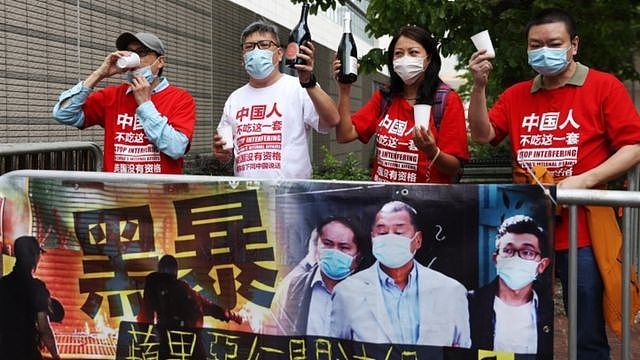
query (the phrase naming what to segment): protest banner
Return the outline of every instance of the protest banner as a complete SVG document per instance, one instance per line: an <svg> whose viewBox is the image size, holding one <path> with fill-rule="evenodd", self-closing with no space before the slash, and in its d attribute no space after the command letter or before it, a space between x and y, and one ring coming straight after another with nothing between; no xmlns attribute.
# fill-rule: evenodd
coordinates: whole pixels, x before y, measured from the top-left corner
<svg viewBox="0 0 640 360"><path fill-rule="evenodd" d="M480 288L497 280L495 257L497 231L506 219L521 216L531 217L545 234L552 234L552 207L540 187L521 185L410 185L361 182L265 181L203 177L201 182L118 182L87 180L70 181L53 177L4 180L0 177L3 276L12 271L12 240L23 234L34 234L46 249L35 275L45 282L51 294L63 304L66 314L63 322L52 324L62 357L145 359L156 357L163 338L175 358L304 359L457 359L469 358L524 359L528 355L479 350L471 342L474 324L470 322L468 304ZM413 254L417 278L416 300L396 315L416 325L413 343L402 340L403 323L386 322L365 313L367 306L382 306L371 311L385 310L383 295L374 301L356 281L373 284L366 276L384 272L369 246L381 206L396 201L415 208L413 245L419 243ZM290 327L278 318L279 307L302 294L293 294L290 278L319 268L314 227L331 217L348 219L362 242L358 268L335 287L335 298L361 299L357 310L336 319L345 309L326 309L326 335L308 334L309 303L301 302L294 312L286 313L292 323L303 322L307 327ZM222 308L236 311L246 320L240 325L205 316L202 328L158 330L158 325L138 322L146 276L157 270L158 260L165 254L174 255L178 264L178 278L203 297ZM535 300L545 312L538 319L552 319L545 331L554 334L550 266L535 278ZM552 237L548 235L539 243L541 256L552 259ZM552 343L537 344L538 358L552 358ZM434 275L435 291L419 282ZM358 335L358 327L367 326L372 337ZM455 294L458 304L449 297L438 298L439 294ZM331 326L350 329L347 335ZM445 304L452 306L447 311L439 310ZM397 319L390 315L381 319Z"/></svg>

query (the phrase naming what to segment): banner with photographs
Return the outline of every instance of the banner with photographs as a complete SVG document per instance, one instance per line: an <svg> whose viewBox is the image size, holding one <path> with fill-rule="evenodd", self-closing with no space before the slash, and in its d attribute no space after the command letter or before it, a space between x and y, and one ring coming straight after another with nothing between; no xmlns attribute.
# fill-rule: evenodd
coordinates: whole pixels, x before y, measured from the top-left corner
<svg viewBox="0 0 640 360"><path fill-rule="evenodd" d="M15 262L13 243L20 235L34 235L46 250L41 256L34 276L44 281L50 293L64 308L64 318L51 324L62 358L149 359L514 359L553 358L552 242L551 203L539 187L523 185L412 185L346 182L295 181L256 181L209 177L191 177L189 182L141 182L105 181L96 176L71 181L52 177L0 177L2 213L2 276L11 273Z"/></svg>

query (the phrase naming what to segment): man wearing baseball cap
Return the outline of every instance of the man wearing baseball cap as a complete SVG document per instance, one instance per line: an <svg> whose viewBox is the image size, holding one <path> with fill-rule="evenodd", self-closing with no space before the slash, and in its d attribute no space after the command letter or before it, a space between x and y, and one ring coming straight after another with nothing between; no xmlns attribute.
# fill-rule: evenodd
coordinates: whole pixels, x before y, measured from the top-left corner
<svg viewBox="0 0 640 360"><path fill-rule="evenodd" d="M108 54L101 65L83 81L61 94L53 110L53 117L60 123L83 129L96 125L104 127L104 171L122 173L182 174L183 156L189 149L195 125L195 103L191 95L185 90L172 85L162 74L166 63L166 48L160 39L151 33L141 32L135 33L125 32L116 39L116 51ZM127 82L119 85L112 85L93 92L94 88L101 80L124 73L127 77Z"/></svg>
<svg viewBox="0 0 640 360"><path fill-rule="evenodd" d="M47 348L53 359L60 359L54 335L49 322L51 299L50 294L44 282L32 276L37 266L43 250L35 237L31 236L20 236L14 242L13 252L16 262L12 272L0 279L0 359L43 359L39 350L42 344Z"/></svg>

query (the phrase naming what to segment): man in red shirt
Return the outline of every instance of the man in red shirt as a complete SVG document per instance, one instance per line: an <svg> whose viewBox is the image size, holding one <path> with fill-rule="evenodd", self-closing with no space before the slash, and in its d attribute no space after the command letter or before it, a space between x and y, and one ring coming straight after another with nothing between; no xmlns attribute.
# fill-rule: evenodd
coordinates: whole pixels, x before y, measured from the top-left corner
<svg viewBox="0 0 640 360"><path fill-rule="evenodd" d="M117 51L108 54L99 68L72 88L62 93L53 110L53 118L61 123L82 129L97 125L104 128L104 171L122 173L181 174L184 154L189 150L195 124L195 103L192 97L187 91L170 84L162 74L165 63L165 47L159 38L152 34L140 32L135 34L126 32L120 35L116 41ZM127 72L128 82L118 85L108 86L92 93L94 87L103 79ZM129 68L118 67L118 60L133 54L138 56L139 64Z"/></svg>
<svg viewBox="0 0 640 360"><path fill-rule="evenodd" d="M557 9L546 9L535 16L526 28L527 38L528 62L539 75L533 79L519 83L507 89L499 98L491 110L487 111L485 89L492 66L490 57L484 48L473 54L469 62L469 67L473 75L473 84L468 115L472 137L476 142L496 145L506 137L510 138L514 159L521 170L528 172L535 166L544 166L559 187L585 189L600 187L622 175L640 162L640 117L622 83L612 75L589 68L575 61L579 43L574 20L567 12ZM578 223L578 359L609 359L609 352L602 309L602 296L603 284L593 256L591 241L584 208L579 208ZM557 270L562 282L566 307L568 248L568 219L566 208L562 214L562 220L556 225L555 240Z"/></svg>

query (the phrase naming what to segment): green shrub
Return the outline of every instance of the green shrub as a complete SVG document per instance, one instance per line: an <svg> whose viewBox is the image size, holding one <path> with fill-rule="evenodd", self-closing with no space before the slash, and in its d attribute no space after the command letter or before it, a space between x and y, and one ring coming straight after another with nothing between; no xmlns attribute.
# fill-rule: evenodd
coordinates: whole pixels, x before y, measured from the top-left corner
<svg viewBox="0 0 640 360"><path fill-rule="evenodd" d="M511 151L509 139L506 139L497 146L493 146L489 144L479 144L474 142L469 135L468 139L468 143L470 155L470 160L502 159L511 159Z"/></svg>
<svg viewBox="0 0 640 360"><path fill-rule="evenodd" d="M187 155L184 162L183 173L186 175L199 175L222 176L233 176L233 160L226 163L222 163L213 156L208 154L196 154L194 155Z"/></svg>
<svg viewBox="0 0 640 360"><path fill-rule="evenodd" d="M321 163L315 167L313 177L314 179L337 180L370 181L370 170L363 168L353 153L349 153L344 160L338 160L332 155L326 146L322 146L321 149L323 159Z"/></svg>

